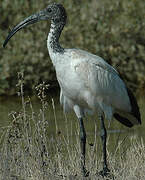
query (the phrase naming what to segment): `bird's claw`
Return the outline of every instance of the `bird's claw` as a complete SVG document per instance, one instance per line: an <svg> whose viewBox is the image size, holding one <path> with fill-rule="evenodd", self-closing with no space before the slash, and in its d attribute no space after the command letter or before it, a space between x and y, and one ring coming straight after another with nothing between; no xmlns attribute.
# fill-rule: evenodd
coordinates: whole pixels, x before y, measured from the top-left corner
<svg viewBox="0 0 145 180"><path fill-rule="evenodd" d="M89 175L89 171L85 170L87 169L83 167L82 169L82 173L84 177L88 177Z"/></svg>
<svg viewBox="0 0 145 180"><path fill-rule="evenodd" d="M103 176L101 177L106 177L110 175L110 170L106 167L104 168L103 169L103 170L99 172L99 175Z"/></svg>

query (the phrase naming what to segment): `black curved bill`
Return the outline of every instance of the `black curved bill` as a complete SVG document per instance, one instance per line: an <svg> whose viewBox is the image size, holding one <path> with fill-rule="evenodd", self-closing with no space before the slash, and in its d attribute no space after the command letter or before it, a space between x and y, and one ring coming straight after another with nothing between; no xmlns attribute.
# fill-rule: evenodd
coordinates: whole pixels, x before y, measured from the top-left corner
<svg viewBox="0 0 145 180"><path fill-rule="evenodd" d="M3 47L5 47L8 42L13 35L18 31L23 28L31 24L33 24L39 21L40 20L45 20L46 16L45 18L45 10L44 10L42 11L41 11L38 13L32 15L27 18L23 21L21 22L11 30L3 44Z"/></svg>

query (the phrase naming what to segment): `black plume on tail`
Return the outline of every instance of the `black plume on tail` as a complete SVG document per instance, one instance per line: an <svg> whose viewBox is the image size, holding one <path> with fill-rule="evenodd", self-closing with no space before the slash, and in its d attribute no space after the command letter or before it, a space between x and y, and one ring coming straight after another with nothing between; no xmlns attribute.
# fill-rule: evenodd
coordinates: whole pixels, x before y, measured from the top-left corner
<svg viewBox="0 0 145 180"><path fill-rule="evenodd" d="M135 124L141 124L141 118L139 109L136 99L133 94L129 88L127 88L127 92L130 100L131 106L131 112L129 114L131 118L131 115L134 119L135 118L137 123ZM118 113L120 112L117 113L114 113L114 115L115 119L116 119L121 123L128 127L132 127L134 124L129 118L121 116L123 115Z"/></svg>
<svg viewBox="0 0 145 180"><path fill-rule="evenodd" d="M131 128L133 125L128 119L122 116L117 113L114 113L114 115L115 119L116 119L121 123L126 126Z"/></svg>
<svg viewBox="0 0 145 180"><path fill-rule="evenodd" d="M131 104L132 110L131 109L131 113L135 118L136 116L136 120L137 119L139 124L141 124L141 117L138 105L136 99L133 94L129 88L127 88L127 90Z"/></svg>

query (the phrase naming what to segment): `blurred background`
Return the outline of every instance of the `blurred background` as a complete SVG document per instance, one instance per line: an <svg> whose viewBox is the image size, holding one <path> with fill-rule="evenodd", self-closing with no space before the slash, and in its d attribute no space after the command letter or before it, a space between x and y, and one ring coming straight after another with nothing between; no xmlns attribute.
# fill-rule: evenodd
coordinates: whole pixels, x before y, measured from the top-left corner
<svg viewBox="0 0 145 180"><path fill-rule="evenodd" d="M68 16L68 20L61 37L60 43L66 48L78 48L83 49L100 56L118 70L123 79L132 90L138 94L144 93L145 83L145 11L145 4L143 0L117 0L84 0L73 0L69 1L65 0L57 1L54 2L59 2L63 4L66 9ZM29 94L33 94L35 90L35 86L44 81L48 84L50 84L51 91L55 91L59 88L56 79L55 72L48 54L46 43L48 32L49 32L50 22L46 21L42 21L34 25L28 27L18 32L9 42L6 48L2 48L2 45L10 30L22 20L32 14L46 7L50 3L55 1L29 0L12 0L14 1L3 0L0 4L0 40L1 44L0 49L0 95L15 95L17 91L16 85L18 81L17 76L18 72L24 72L25 80L25 93Z"/></svg>

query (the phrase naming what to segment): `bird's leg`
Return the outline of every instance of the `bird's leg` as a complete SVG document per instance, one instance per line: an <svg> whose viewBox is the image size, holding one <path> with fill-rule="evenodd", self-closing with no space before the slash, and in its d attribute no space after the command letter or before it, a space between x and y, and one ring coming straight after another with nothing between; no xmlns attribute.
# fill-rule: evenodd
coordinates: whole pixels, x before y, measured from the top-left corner
<svg viewBox="0 0 145 180"><path fill-rule="evenodd" d="M101 137L103 149L103 170L99 173L103 176L107 176L109 174L110 170L108 169L107 162L106 146L106 144L107 132L105 127L104 120L103 116L99 116L100 121L101 125Z"/></svg>
<svg viewBox="0 0 145 180"><path fill-rule="evenodd" d="M86 170L85 165L85 158L86 144L86 134L83 121L83 118L77 118L79 119L80 131L80 141L81 155L81 164L82 172L85 177L89 175L89 172Z"/></svg>

